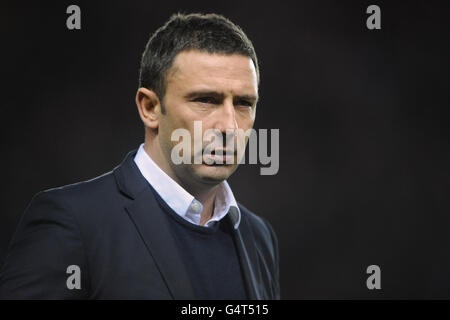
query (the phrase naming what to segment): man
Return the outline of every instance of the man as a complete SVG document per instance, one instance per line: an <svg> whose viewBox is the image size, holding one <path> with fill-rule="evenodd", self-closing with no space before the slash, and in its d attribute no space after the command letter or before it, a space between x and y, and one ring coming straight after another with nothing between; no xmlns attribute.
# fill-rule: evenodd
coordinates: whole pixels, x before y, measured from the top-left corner
<svg viewBox="0 0 450 320"><path fill-rule="evenodd" d="M145 143L127 155L124 161L112 171L91 180L38 193L32 200L24 215L14 236L0 278L0 298L15 299L29 298L70 299L274 299L280 298L278 252L276 236L268 223L237 203L226 179L236 170L239 160L235 151L225 146L212 152L200 161L175 164L172 151L178 142L172 140L172 132L182 129L194 135L194 122L200 121L203 130L212 129L220 133L222 139L234 141L236 130L252 129L255 118L259 78L258 64L253 46L241 29L220 15L177 14L151 36L143 54L140 72L140 86L135 97L139 114L145 126ZM206 144L203 140L200 151L204 151Z"/></svg>

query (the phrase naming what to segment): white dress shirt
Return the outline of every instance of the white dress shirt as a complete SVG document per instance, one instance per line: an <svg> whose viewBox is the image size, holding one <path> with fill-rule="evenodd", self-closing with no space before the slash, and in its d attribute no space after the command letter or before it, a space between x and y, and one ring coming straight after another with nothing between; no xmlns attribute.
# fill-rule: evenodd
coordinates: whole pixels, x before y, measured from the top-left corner
<svg viewBox="0 0 450 320"><path fill-rule="evenodd" d="M186 220L196 225L200 225L201 213L203 209L203 205L162 170L150 157L143 148L144 144L141 144L135 156L134 160L141 173L144 177L173 211ZM205 224L206 227L210 227L216 222L220 220L230 213L230 217L235 229L239 226L241 215L239 208L230 187L225 180L219 186L216 195L214 206L214 211L212 216Z"/></svg>

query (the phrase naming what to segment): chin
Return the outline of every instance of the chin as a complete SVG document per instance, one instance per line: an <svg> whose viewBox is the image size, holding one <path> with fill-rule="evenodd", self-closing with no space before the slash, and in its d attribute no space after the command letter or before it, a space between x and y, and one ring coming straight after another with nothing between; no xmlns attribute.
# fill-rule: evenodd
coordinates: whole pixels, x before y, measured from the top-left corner
<svg viewBox="0 0 450 320"><path fill-rule="evenodd" d="M206 182L211 183L217 184L227 179L236 170L236 166L229 165L213 166L203 164L194 170L196 175L202 180Z"/></svg>

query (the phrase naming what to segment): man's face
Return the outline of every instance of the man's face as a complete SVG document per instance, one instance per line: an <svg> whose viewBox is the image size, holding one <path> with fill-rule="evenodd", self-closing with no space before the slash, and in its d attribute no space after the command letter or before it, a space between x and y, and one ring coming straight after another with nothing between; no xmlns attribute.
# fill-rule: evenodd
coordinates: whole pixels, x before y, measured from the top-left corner
<svg viewBox="0 0 450 320"><path fill-rule="evenodd" d="M177 55L166 79L166 92L162 103L165 109L165 114L161 116L158 129L158 137L164 157L168 160L173 171L179 180L186 184L217 184L226 179L236 170L238 161L236 155L233 156L233 164L215 164L209 165L202 161L202 164L194 164L194 121L201 121L203 131L210 129L217 130L225 134L227 130L235 131L239 128L245 131L253 127L256 111L256 104L258 96L258 88L256 71L251 58L237 54L228 55L218 54L211 54L193 50L181 52ZM185 164L175 165L170 158L172 148L180 142L171 140L172 131L181 128L186 129L191 133L192 153L191 164ZM202 141L202 152L211 141ZM222 147L226 149L225 142Z"/></svg>

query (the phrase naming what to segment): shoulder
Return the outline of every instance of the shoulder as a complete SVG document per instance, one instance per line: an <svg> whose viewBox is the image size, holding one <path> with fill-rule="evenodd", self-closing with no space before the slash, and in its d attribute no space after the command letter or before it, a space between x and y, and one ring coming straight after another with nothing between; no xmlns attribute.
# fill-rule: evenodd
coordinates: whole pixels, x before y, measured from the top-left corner
<svg viewBox="0 0 450 320"><path fill-rule="evenodd" d="M277 238L274 230L271 225L266 219L259 215L251 211L240 203L238 203L241 213L241 222L248 226L250 228L256 239L260 243L265 243L274 249L276 249L277 245Z"/></svg>
<svg viewBox="0 0 450 320"><path fill-rule="evenodd" d="M113 171L109 171L96 177L86 180L62 186L48 189L41 192L53 195L60 195L62 196L71 194L80 196L84 194L88 194L91 192L96 192L106 188L110 188L115 185L115 180L113 176Z"/></svg>
<svg viewBox="0 0 450 320"><path fill-rule="evenodd" d="M112 206L117 205L119 197L114 196L119 194L112 172L108 172L95 178L68 185L53 188L41 191L34 195L27 208L25 215L34 218L41 216L52 217L58 220L73 220L74 218L80 222L84 219L92 220L93 216L92 213L100 214Z"/></svg>
<svg viewBox="0 0 450 320"><path fill-rule="evenodd" d="M263 218L250 210L240 203L238 203L239 208L241 212L242 217L240 218L242 219L251 225L252 227L253 228L262 232L267 232L269 231L267 226L268 222Z"/></svg>
<svg viewBox="0 0 450 320"><path fill-rule="evenodd" d="M110 198L113 191L117 191L117 186L112 171L110 171L94 178L87 180L71 184L53 188L42 191L36 194L33 199L52 199L73 205L85 203L89 205L94 201L98 202L103 199Z"/></svg>
<svg viewBox="0 0 450 320"><path fill-rule="evenodd" d="M255 229L261 231L259 232L268 233L272 233L273 229L269 222L266 219L259 215L253 212L240 203L238 203L242 216L242 218L246 219L249 224Z"/></svg>

